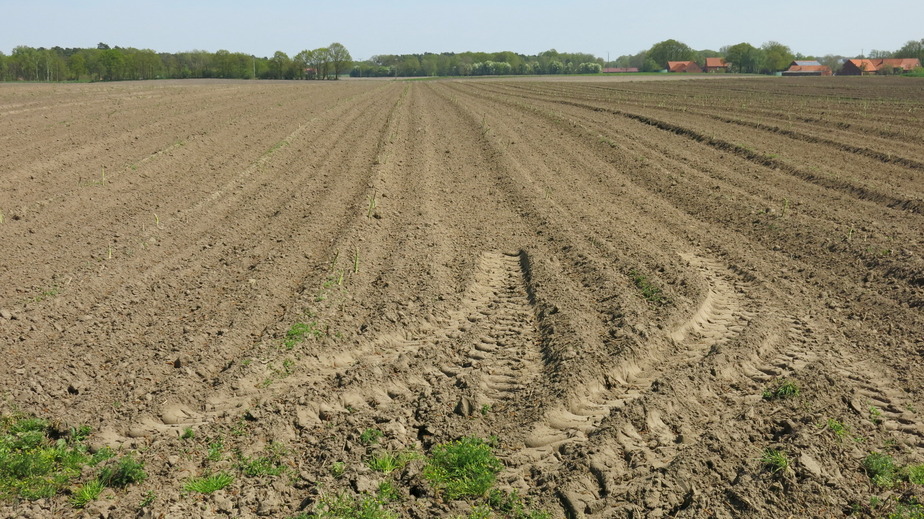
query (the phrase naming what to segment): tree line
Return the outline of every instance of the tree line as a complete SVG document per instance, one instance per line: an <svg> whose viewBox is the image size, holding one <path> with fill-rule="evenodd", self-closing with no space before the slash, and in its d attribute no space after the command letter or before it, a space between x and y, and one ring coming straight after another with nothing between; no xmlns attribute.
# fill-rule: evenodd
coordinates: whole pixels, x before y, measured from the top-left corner
<svg viewBox="0 0 924 519"><path fill-rule="evenodd" d="M100 81L197 78L270 79L336 79L348 72L353 63L350 53L342 44L336 42L324 47L312 50L304 50L291 57L279 50L271 57L258 57L244 53L219 50L213 53L199 50L175 53L159 53L149 49L112 47L102 42L95 48L37 48L18 46L7 56L0 50L0 81Z"/></svg>
<svg viewBox="0 0 924 519"><path fill-rule="evenodd" d="M771 41L756 47L746 42L723 47L718 50L696 50L677 40L670 39L654 44L651 48L607 62L591 54L559 52L553 49L534 55L527 55L507 51L494 53L480 52L377 55L365 61L354 62L347 48L336 42L322 48L301 51L291 57L279 50L271 57L258 57L248 54L223 50L212 52L197 50L175 53L161 53L148 49L112 47L102 42L95 48L35 48L18 45L9 56L0 51L0 81L112 81L119 80L201 78L268 79L335 79L348 73L354 77L388 77L556 74L596 74L609 67L636 68L644 73L665 70L668 61L695 61L702 65L707 57L724 57L730 64L730 72L749 73L773 73L786 69L793 60L816 60L837 72L846 57L837 55L806 56L779 42ZM919 58L924 64L924 39L910 41L896 51L873 50L862 58Z"/></svg>
<svg viewBox="0 0 924 519"><path fill-rule="evenodd" d="M809 56L791 50L787 45L774 41L767 42L758 47L746 42L722 47L718 50L696 50L677 40L669 39L655 44L650 48L633 55L623 55L606 66L638 68L641 72L651 72L666 69L668 61L695 61L702 66L708 57L723 57L730 65L730 72L770 74L787 69L793 60L816 60L837 73L847 57L839 55ZM895 51L872 50L868 55L854 56L858 58L918 58L924 64L924 39L908 41L904 46Z"/></svg>
<svg viewBox="0 0 924 519"><path fill-rule="evenodd" d="M508 51L491 53L483 52L405 54L401 55L377 55L368 60L356 63L351 72L352 77L392 77L437 76L502 75L601 73L605 61L591 54L558 52L554 48L536 55L525 55Z"/></svg>

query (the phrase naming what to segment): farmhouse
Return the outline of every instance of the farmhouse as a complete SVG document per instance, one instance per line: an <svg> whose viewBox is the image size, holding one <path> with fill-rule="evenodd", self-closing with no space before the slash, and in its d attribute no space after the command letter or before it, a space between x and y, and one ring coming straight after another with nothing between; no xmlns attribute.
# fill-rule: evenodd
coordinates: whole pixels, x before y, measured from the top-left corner
<svg viewBox="0 0 924 519"><path fill-rule="evenodd" d="M705 72L727 72L729 65L724 58L718 57L711 57L705 59Z"/></svg>
<svg viewBox="0 0 924 519"><path fill-rule="evenodd" d="M702 69L693 61L668 61L668 71L672 73L703 73Z"/></svg>
<svg viewBox="0 0 924 519"><path fill-rule="evenodd" d="M845 62L840 73L842 75L864 75L890 73L901 73L910 71L913 69L921 66L920 60L916 58L899 59L850 59Z"/></svg>
<svg viewBox="0 0 924 519"><path fill-rule="evenodd" d="M787 70L782 72L782 76L829 76L833 75L831 69L817 61L793 61Z"/></svg>

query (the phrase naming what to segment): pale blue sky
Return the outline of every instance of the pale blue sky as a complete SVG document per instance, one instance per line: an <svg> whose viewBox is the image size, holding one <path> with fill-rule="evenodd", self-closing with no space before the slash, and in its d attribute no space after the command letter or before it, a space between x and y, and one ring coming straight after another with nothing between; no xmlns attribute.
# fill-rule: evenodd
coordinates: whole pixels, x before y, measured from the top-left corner
<svg viewBox="0 0 924 519"><path fill-rule="evenodd" d="M842 0L838 1L778 0L757 2L721 0L663 0L659 2L586 0L476 0L465 2L406 0L383 2L367 0L318 1L164 0L153 2L102 0L0 0L0 51L8 54L16 45L36 46L91 47L99 43L172 52L195 49L213 51L224 49L269 57L278 49L290 55L337 41L345 45L356 59L367 59L370 55L453 51L512 51L531 55L552 48L562 51L591 53L604 58L635 53L667 38L678 39L696 49L715 49L745 41L757 46L769 40L779 41L802 53L855 55L873 49L896 50L909 40L924 38L924 0Z"/></svg>

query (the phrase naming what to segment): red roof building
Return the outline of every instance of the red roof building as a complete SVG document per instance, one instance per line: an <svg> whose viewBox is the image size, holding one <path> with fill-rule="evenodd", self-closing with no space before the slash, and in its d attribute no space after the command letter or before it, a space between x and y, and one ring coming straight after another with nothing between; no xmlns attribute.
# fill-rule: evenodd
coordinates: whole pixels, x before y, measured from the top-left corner
<svg viewBox="0 0 924 519"><path fill-rule="evenodd" d="M834 75L829 67L822 65L817 61L793 61L788 69L782 72L782 76L829 76Z"/></svg>
<svg viewBox="0 0 924 519"><path fill-rule="evenodd" d="M705 58L705 72L727 72L729 65L724 58L718 57L711 57L709 58Z"/></svg>
<svg viewBox="0 0 924 519"><path fill-rule="evenodd" d="M850 59L845 62L840 74L845 75L862 75L879 74L889 72L896 72L901 73L910 71L921 66L920 60L916 58L909 58L899 59Z"/></svg>
<svg viewBox="0 0 924 519"><path fill-rule="evenodd" d="M668 71L672 73L703 73L702 69L693 61L668 61Z"/></svg>

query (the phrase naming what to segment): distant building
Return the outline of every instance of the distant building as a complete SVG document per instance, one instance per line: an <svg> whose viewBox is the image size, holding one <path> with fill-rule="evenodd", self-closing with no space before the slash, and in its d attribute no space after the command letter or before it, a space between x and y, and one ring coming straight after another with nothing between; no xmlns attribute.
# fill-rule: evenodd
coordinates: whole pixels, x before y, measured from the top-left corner
<svg viewBox="0 0 924 519"><path fill-rule="evenodd" d="M635 73L639 72L639 69L635 67L621 67L617 68L604 68L602 72L605 73Z"/></svg>
<svg viewBox="0 0 924 519"><path fill-rule="evenodd" d="M704 71L693 61L668 61L668 71L672 73L701 73Z"/></svg>
<svg viewBox="0 0 924 519"><path fill-rule="evenodd" d="M729 65L724 58L720 57L711 57L705 59L705 72L728 72Z"/></svg>
<svg viewBox="0 0 924 519"><path fill-rule="evenodd" d="M793 61L787 70L782 72L782 76L829 76L833 75L832 70L828 67L816 61L801 61Z"/></svg>
<svg viewBox="0 0 924 519"><path fill-rule="evenodd" d="M887 73L902 73L910 71L921 66L920 60L916 58L912 58L898 59L849 59L845 61L840 73L842 75L867 75Z"/></svg>

